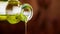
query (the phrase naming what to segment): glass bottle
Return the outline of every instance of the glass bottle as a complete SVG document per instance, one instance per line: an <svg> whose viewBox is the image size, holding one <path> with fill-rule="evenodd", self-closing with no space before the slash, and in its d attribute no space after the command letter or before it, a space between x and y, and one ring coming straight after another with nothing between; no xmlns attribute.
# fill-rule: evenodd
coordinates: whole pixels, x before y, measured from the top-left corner
<svg viewBox="0 0 60 34"><path fill-rule="evenodd" d="M15 24L20 22L21 21L25 22L26 24L30 19L31 21L31 19L33 15L33 10L31 6L32 5L30 5L27 3L21 4L21 2L17 0L0 0L0 20L3 19L1 20L6 20L11 24Z"/></svg>

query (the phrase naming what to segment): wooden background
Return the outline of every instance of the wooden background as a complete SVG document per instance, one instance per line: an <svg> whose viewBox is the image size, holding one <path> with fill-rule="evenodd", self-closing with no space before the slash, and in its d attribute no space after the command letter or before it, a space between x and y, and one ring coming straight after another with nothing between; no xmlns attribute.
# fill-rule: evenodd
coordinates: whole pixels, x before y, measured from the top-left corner
<svg viewBox="0 0 60 34"><path fill-rule="evenodd" d="M33 17L27 24L27 34L60 34L60 0L20 0L23 4L26 3L30 3L28 4L32 5L34 12L33 10L34 15L33 13ZM19 23L14 25L9 24L7 21L3 21L2 23L0 20L0 33L3 34L24 34L25 32L25 26L23 25L26 25L22 22Z"/></svg>

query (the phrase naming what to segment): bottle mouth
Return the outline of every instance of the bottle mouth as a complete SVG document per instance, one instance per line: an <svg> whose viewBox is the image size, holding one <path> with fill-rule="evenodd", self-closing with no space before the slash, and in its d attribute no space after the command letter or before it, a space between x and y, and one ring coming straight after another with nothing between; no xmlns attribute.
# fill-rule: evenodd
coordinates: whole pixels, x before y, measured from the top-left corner
<svg viewBox="0 0 60 34"><path fill-rule="evenodd" d="M25 16L27 16L27 21L31 20L31 19L33 16L33 10L32 6L26 3L22 5L22 11Z"/></svg>

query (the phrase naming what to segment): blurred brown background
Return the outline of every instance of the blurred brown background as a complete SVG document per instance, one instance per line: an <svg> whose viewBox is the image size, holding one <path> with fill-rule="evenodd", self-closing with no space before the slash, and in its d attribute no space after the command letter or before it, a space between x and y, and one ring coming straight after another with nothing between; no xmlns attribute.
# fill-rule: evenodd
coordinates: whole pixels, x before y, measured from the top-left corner
<svg viewBox="0 0 60 34"><path fill-rule="evenodd" d="M34 15L33 13L33 17L27 24L27 34L60 34L60 11L59 13L60 9L60 0L19 0L24 4L25 3L29 3L33 8L34 12L33 10ZM19 23L14 25L9 24L7 21L3 21L3 22L0 21L1 22L0 25L0 33L3 34L25 34L25 26L23 25L26 25L22 22Z"/></svg>
<svg viewBox="0 0 60 34"><path fill-rule="evenodd" d="M27 2L31 4L34 10L33 13L34 11L34 15L31 21L28 22L27 33L30 34L60 34L60 0L28 0L25 2Z"/></svg>

